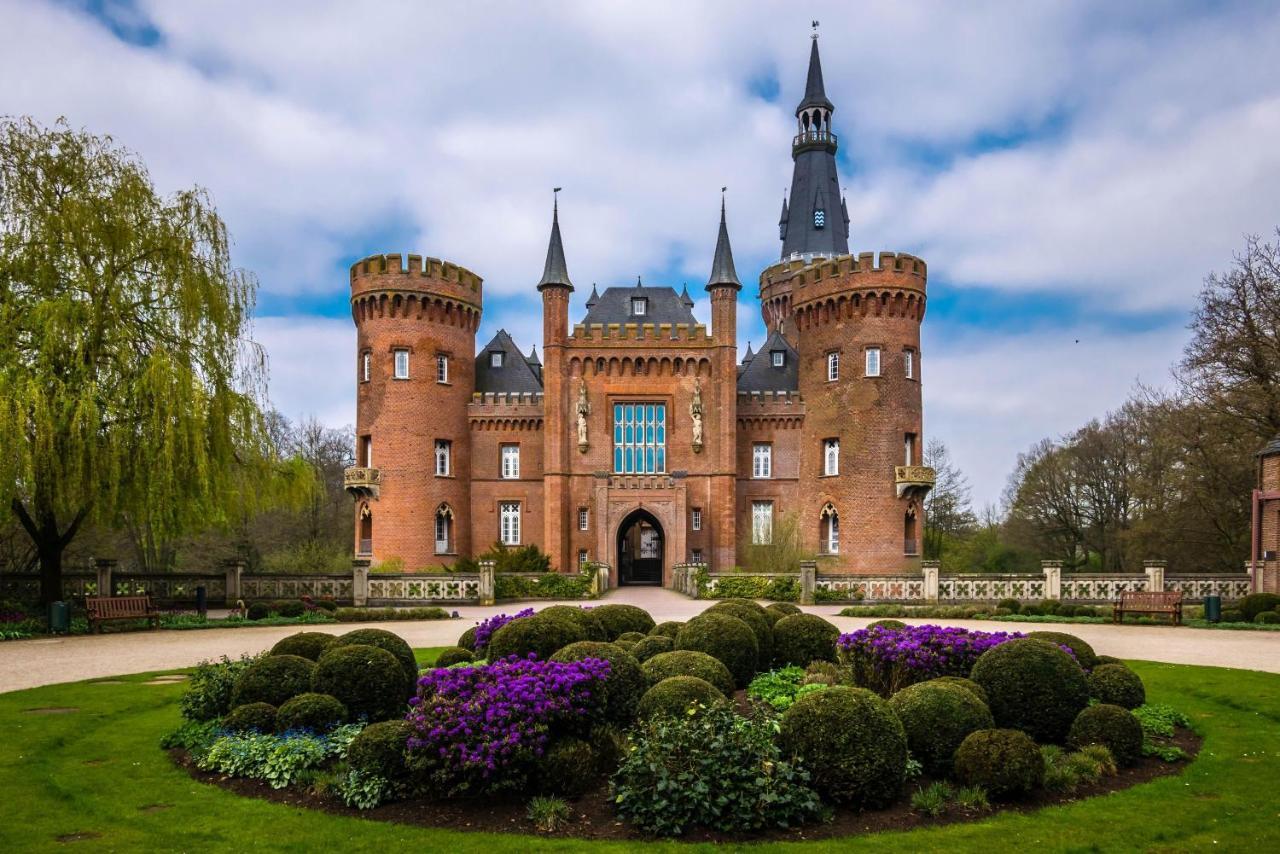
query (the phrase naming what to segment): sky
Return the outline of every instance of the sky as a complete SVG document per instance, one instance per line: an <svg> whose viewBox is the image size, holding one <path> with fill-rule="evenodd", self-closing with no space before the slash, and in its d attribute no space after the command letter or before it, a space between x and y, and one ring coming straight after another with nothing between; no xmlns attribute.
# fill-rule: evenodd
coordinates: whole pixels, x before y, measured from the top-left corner
<svg viewBox="0 0 1280 854"><path fill-rule="evenodd" d="M504 327L524 350L542 341L537 283L547 248L552 187L560 186L560 218L578 320L592 284L688 284L702 320L723 185L741 291L738 316L739 348L764 340L755 282L780 252L776 220L791 173L790 145L815 18L851 217L851 251L905 250L929 262L929 299L921 351L926 437L943 439L971 482L977 507L998 501L1018 453L1119 406L1137 384L1168 386L1204 276L1228 268L1247 234L1268 234L1280 216L1280 4L1226 2L662 2L431 2L0 0L0 115L28 115L110 135L141 158L164 193L199 184L211 193L234 241L233 260L260 280L253 335L270 354L270 402L292 418L313 415L336 427L354 422L354 331L348 305L348 265L376 252L418 253L452 260L484 277L486 302L479 346Z"/></svg>

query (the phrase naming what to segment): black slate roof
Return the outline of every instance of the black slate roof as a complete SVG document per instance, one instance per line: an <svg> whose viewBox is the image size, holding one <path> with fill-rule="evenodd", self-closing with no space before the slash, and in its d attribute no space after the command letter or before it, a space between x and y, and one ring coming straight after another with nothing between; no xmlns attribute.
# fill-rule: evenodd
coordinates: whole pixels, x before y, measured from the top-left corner
<svg viewBox="0 0 1280 854"><path fill-rule="evenodd" d="M798 353L779 331L775 330L771 333L763 346L753 355L748 351L738 376L738 391L769 391L773 392L786 391L798 391ZM782 351L784 363L780 368L773 365L773 351Z"/></svg>
<svg viewBox="0 0 1280 854"><path fill-rule="evenodd" d="M688 298L687 291L683 296L668 286L649 286L638 284L631 286L606 288L594 302L589 302L583 324L621 324L630 323L677 324L682 323L692 325L698 323L691 312L692 300ZM646 314L634 315L631 311L631 301L633 297L647 298Z"/></svg>
<svg viewBox="0 0 1280 854"><path fill-rule="evenodd" d="M475 372L475 391L482 393L542 393L541 367L535 354L528 358L521 352L509 334L501 328L476 357ZM491 355L494 351L504 353L501 368L491 367Z"/></svg>
<svg viewBox="0 0 1280 854"><path fill-rule="evenodd" d="M1265 456L1272 456L1280 453L1280 433L1269 441L1256 455L1260 457Z"/></svg>

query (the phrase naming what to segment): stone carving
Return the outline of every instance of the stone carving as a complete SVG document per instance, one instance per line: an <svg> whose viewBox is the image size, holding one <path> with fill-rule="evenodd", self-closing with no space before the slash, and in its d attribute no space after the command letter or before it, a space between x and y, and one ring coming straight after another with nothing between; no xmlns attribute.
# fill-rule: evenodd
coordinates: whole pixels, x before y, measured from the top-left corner
<svg viewBox="0 0 1280 854"><path fill-rule="evenodd" d="M589 448L588 427L587 418L591 412L591 406L587 396L587 388L584 379L581 380L576 408L577 420L578 445L580 452L585 453Z"/></svg>
<svg viewBox="0 0 1280 854"><path fill-rule="evenodd" d="M692 425L692 446L695 453L700 452L703 446L704 425L703 420L704 412L701 395L701 388L700 379L696 379L692 398L689 409Z"/></svg>

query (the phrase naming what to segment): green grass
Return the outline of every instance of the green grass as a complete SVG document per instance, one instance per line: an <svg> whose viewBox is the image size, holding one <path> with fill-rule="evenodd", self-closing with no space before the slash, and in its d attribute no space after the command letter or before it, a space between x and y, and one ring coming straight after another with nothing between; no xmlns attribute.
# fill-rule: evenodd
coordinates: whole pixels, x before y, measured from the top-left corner
<svg viewBox="0 0 1280 854"><path fill-rule="evenodd" d="M627 851L641 846L629 841L607 844L424 829L335 816L248 799L191 780L156 747L160 737L179 724L177 701L183 685L146 685L149 676L133 676L118 684L71 683L0 695L0 804L0 851L43 851L85 849L120 851L219 850L316 851L526 851L530 849ZM1166 703L1188 714L1205 737L1203 753L1180 774L1115 794L1033 813L996 815L978 822L808 844L811 849L899 851L941 850L986 852L1019 848L1060 851L1280 850L1280 676L1257 672L1136 662L1152 702ZM80 711L64 714L31 714L24 710L40 707L74 707ZM653 850L722 847L654 843ZM101 834L75 843L55 840L72 834ZM419 661L431 661L436 650L418 650Z"/></svg>

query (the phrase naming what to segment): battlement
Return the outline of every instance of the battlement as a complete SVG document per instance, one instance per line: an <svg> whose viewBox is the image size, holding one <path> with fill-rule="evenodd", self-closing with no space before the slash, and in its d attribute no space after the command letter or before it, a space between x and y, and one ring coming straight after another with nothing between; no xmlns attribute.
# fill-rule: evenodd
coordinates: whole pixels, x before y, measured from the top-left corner
<svg viewBox="0 0 1280 854"><path fill-rule="evenodd" d="M528 415L533 410L541 411L544 404L544 395L540 392L489 392L483 393L477 392L472 394L467 411L472 415L495 414L515 414Z"/></svg>
<svg viewBox="0 0 1280 854"><path fill-rule="evenodd" d="M874 273L895 273L919 278L923 288L923 281L927 279L927 265L924 260L910 254L882 251L878 253L869 252L831 257L805 259L801 258L784 260L762 271L760 281L762 291L767 286L790 281L802 285L808 282L844 275Z"/></svg>
<svg viewBox="0 0 1280 854"><path fill-rule="evenodd" d="M753 391L737 391L737 404L740 411L745 407L764 408L780 407L793 409L802 406L803 399L799 392L785 391L753 390Z"/></svg>
<svg viewBox="0 0 1280 854"><path fill-rule="evenodd" d="M350 274L352 290L368 290L382 288L416 290L421 289L420 279L430 280L430 289L435 290L444 285L447 292L464 299L469 296L472 302L480 302L483 281L481 277L466 268L441 259L414 254L403 256L399 252L367 256L351 265ZM399 283L387 280L393 277L402 277L403 281ZM358 288L364 279L371 281Z"/></svg>
<svg viewBox="0 0 1280 854"><path fill-rule="evenodd" d="M571 343L642 342L684 342L698 344L709 344L714 340L703 324L669 323L659 323L592 324L588 325L580 323L574 325Z"/></svg>

